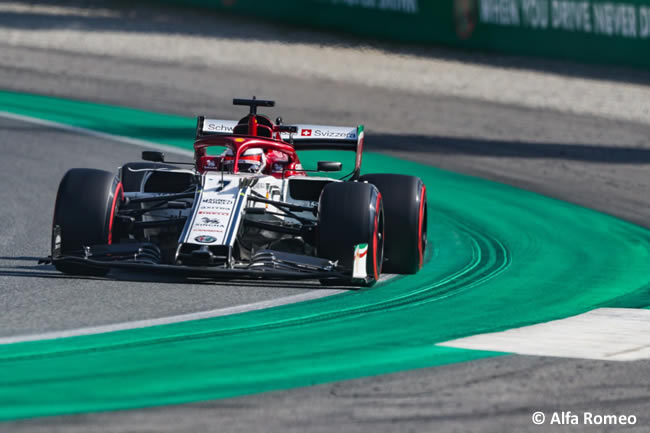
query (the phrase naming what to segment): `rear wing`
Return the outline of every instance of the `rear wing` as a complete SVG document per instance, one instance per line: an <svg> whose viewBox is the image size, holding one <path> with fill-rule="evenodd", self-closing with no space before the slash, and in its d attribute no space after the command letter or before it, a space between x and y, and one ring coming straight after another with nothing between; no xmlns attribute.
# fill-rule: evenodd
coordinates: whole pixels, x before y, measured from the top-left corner
<svg viewBox="0 0 650 433"><path fill-rule="evenodd" d="M364 140L364 126L350 127L299 124L290 126L282 125L282 129L292 129L292 132L280 132L281 139L292 144L295 150L347 150L356 152L355 167L353 178L358 178L361 166ZM199 116L197 120L197 127L196 140L213 135L233 135L238 122L234 120L226 120L212 119Z"/></svg>
<svg viewBox="0 0 650 433"><path fill-rule="evenodd" d="M234 132L234 128L239 122L235 120L227 120L207 119L203 116L198 116L197 121L196 140L213 135L232 135Z"/></svg>

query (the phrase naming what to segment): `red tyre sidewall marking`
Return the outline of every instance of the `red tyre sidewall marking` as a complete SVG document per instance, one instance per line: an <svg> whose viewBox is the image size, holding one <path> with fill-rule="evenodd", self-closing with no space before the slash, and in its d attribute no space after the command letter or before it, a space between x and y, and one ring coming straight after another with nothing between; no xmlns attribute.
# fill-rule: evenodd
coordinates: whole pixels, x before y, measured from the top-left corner
<svg viewBox="0 0 650 433"><path fill-rule="evenodd" d="M378 229L378 218L380 207L381 200L382 198L380 193L378 192L377 200L376 202L374 223L373 238L373 273L376 282L379 279L377 261L377 251Z"/></svg>
<svg viewBox="0 0 650 433"><path fill-rule="evenodd" d="M424 214L424 205L426 188L423 184L420 199L419 215L418 228L418 243L419 261L419 265L418 269L422 268L423 264L423 255L422 234Z"/></svg>
<svg viewBox="0 0 650 433"><path fill-rule="evenodd" d="M108 244L110 245L112 244L112 240L113 224L118 197L123 198L123 186L121 182L119 182L116 187L112 203L109 222L108 239Z"/></svg>

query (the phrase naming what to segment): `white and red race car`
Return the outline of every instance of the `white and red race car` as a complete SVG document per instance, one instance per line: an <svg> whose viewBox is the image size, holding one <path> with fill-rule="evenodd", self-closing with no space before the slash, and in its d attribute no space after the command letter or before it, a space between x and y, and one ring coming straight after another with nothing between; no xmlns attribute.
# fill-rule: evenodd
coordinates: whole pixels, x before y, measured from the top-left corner
<svg viewBox="0 0 650 433"><path fill-rule="evenodd" d="M382 273L413 274L422 267L427 241L427 202L425 185L419 178L400 174L361 174L364 127L345 127L306 125L286 125L257 113L258 107L274 107L274 101L236 99L233 104L251 107L249 113L239 121L198 118L193 165L189 169L165 163L162 152L144 151L143 162L126 163L117 174L95 169L70 169L59 184L53 219L51 261L58 270L69 274L106 275L111 268L132 269L214 279L263 278L284 279L318 279L324 284L372 286ZM349 175L337 179L321 175L341 171L341 162L320 161L313 170L303 169L296 150L351 150L356 152L355 168ZM209 153L215 148L226 149L216 156Z"/></svg>

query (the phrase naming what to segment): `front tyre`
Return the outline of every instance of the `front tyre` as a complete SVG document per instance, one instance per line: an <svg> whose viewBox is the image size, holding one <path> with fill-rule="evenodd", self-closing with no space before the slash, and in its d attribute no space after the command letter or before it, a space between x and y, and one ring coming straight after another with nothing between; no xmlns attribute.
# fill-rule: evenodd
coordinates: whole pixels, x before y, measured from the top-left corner
<svg viewBox="0 0 650 433"><path fill-rule="evenodd" d="M318 256L333 261L337 261L340 266L352 270L355 256L355 246L362 244L367 244L366 272L367 276L364 280L352 280L352 285L371 286L378 280L382 270L384 243L384 219L383 202L381 194L373 185L355 182L335 182L325 186L320 196L319 211ZM345 284L340 281L322 280L322 284Z"/></svg>
<svg viewBox="0 0 650 433"><path fill-rule="evenodd" d="M427 199L426 188L422 180L417 177L397 174L369 174L361 177L359 181L375 185L379 190L384 200L387 238L385 244L385 255L384 272L398 274L415 274L422 268L427 245Z"/></svg>
<svg viewBox="0 0 650 433"><path fill-rule="evenodd" d="M123 192L122 185L113 173L101 170L89 169L71 169L65 174L60 183L55 204L52 233L53 257L57 252L61 255L82 255L84 246L104 244L110 244L114 241L113 236L113 224L119 200ZM107 270L69 263L55 263L56 269L67 274L100 276L107 274Z"/></svg>

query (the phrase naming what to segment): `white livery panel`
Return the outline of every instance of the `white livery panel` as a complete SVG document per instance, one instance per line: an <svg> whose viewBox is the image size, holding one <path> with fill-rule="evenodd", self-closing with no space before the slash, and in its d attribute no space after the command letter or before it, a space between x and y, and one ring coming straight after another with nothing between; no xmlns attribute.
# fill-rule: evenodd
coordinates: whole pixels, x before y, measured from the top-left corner
<svg viewBox="0 0 650 433"><path fill-rule="evenodd" d="M239 184L236 179L224 179L218 174L203 176L203 187L195 205L194 213L187 229L180 242L202 245L222 245L233 246L236 238L239 225L247 199L249 188L239 188Z"/></svg>

